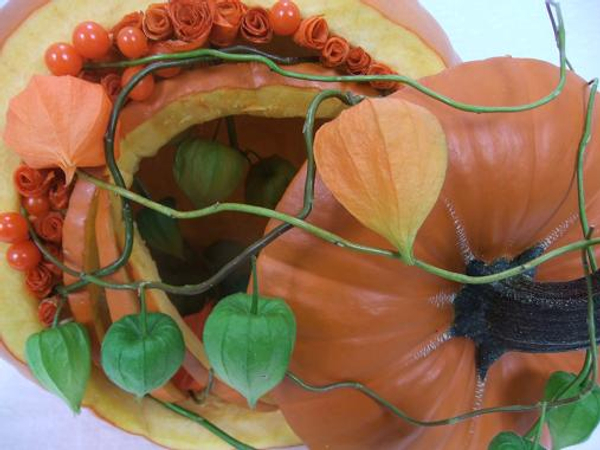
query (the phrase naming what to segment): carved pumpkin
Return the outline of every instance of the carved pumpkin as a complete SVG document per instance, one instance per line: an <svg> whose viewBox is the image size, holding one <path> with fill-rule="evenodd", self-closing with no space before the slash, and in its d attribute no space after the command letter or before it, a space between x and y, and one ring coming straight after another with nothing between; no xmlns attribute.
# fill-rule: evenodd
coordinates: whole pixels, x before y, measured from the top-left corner
<svg viewBox="0 0 600 450"><path fill-rule="evenodd" d="M151 158L173 137L190 126L231 115L249 115L282 118L303 118L309 102L319 89L342 86L286 80L257 65L224 65L192 71L159 83L152 97L144 102L132 103L123 113L119 165L129 183L144 158ZM338 0L332 1L296 0L302 16L323 15L332 31L346 37L354 45L361 45L379 61L400 72L416 78L438 72L457 61L446 37L432 18L413 0ZM69 41L73 28L80 22L90 19L111 27L126 13L144 9L154 1L142 0L69 1L17 0L9 2L0 12L0 62L4 70L0 72L0 129L4 128L8 100L22 90L31 75L47 72L43 60L44 51L52 41ZM150 400L138 401L110 384L101 371L94 368L84 404L117 426L171 448L227 448L226 444L205 430L165 410ZM289 445L299 442L274 406L264 403L262 411L250 411L233 403L240 402L223 384L217 384L210 401L199 406L187 399L182 404L209 419L243 441L260 448ZM99 209L93 187L83 184L77 190L76 205L70 214L83 225L70 236L70 262L89 271L113 258L118 249L121 227L118 205L112 204L112 220L105 195ZM4 258L0 258L0 281L3 287L0 297L0 349L21 371L25 340L42 327L37 316L37 301L25 288L21 275L7 268ZM96 306L104 298L93 288L70 300L73 314L81 307L82 320L100 341L112 316L121 316L135 311L137 302L128 294L118 298L107 292L106 301L111 315ZM208 366L202 343L178 314L164 293L149 293L149 308L166 312L177 320L184 333L188 352L184 366L206 384ZM20 198L12 187L11 174L20 161L4 144L0 141L0 211L18 210ZM244 128L266 156L289 146L281 144L298 136L300 119L288 123L279 130L278 140L271 144L265 137L273 129L265 123ZM136 235L136 244L129 266L115 275L121 279L157 279L157 269L144 243ZM190 226L186 235L207 240L216 228L225 234L240 227L227 215L208 221L202 233ZM142 170L155 184L152 188L169 189L154 173L171 157L167 151L147 161ZM332 101L323 110L322 117L334 117L342 107ZM298 166L303 160L302 146L294 143L290 148ZM248 219L248 226L254 234L261 232L265 221ZM247 0L247 6L271 7L272 0ZM177 399L181 393L169 386L159 395ZM298 48L275 43L283 51ZM322 67L299 68L325 73ZM88 302L97 313L90 316ZM98 229L108 237L98 237ZM96 246L104 250L97 255ZM44 29L43 39L37 32Z"/></svg>
<svg viewBox="0 0 600 450"><path fill-rule="evenodd" d="M481 407L536 403L543 395L543 387L551 372L558 370L577 372L581 366L582 352L545 353L577 347L559 339L560 327L567 327L568 296L559 296L560 285L544 285L553 293L543 302L507 282L493 288L458 285L394 260L354 253L326 243L295 229L267 248L258 260L264 295L286 298L296 315L298 338L290 370L309 383L317 385L358 380L413 417L423 420L443 419ZM457 111L408 88L393 95L429 109L438 119L445 131L449 154L448 172L439 201L417 236L414 252L419 259L456 272L480 275L530 258L535 254L582 238L578 220L574 169L589 91L586 82L570 73L564 91L556 100L540 108L520 113L478 115ZM406 424L357 391L341 390L312 394L287 379L273 394L289 424L311 449L483 449L500 430L526 431L535 416L531 414L491 414L452 426L420 428ZM454 99L471 104L499 106L525 104L543 97L555 87L560 75L556 66L533 60L498 58L461 65L423 80L425 85ZM360 224L334 198L322 181L317 177L314 208L308 221L352 241L391 249L390 244ZM585 163L587 208L591 225L600 223L600 121L596 113ZM520 277L522 283L575 280L583 276L580 253L574 252L541 266L533 278ZM302 204L305 173L301 171L279 205L279 210L294 214ZM585 332L585 313L570 333ZM317 133L316 144L327 150L328 140ZM488 311L478 316L478 307Z"/></svg>

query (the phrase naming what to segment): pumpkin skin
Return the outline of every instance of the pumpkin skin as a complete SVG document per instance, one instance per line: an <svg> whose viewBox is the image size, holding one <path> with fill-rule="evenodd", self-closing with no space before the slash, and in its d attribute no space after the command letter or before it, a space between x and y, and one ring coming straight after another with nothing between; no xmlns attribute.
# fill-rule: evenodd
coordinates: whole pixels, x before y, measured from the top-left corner
<svg viewBox="0 0 600 450"><path fill-rule="evenodd" d="M474 342L464 338L447 339L444 334L453 321L453 308L448 298L459 291L461 286L391 260L354 253L326 243L295 229L267 248L258 260L262 294L287 299L297 317L297 341L290 370L308 382L318 385L350 380L359 381L415 418L426 420L440 419L468 412L474 408L537 402L542 397L545 380L555 370L577 372L581 366L582 352L543 354L506 353L491 366L484 383L477 381ZM575 216L577 208L574 168L589 93L585 81L570 73L563 93L552 103L526 113L476 114L457 111L406 87L395 95L430 109L440 121L447 137L449 156L447 177L439 201L416 238L415 255L420 259L453 271L464 272L465 266L459 243L467 239L469 251L478 259L490 262L501 257L511 258L546 239L550 249L581 239L581 230ZM308 393L287 379L273 394L290 425L311 449L483 449L500 430L526 431L535 416L531 414L493 414L451 426L421 429L404 423L358 392L345 389L321 394ZM559 69L541 61L499 58L479 62L467 63L423 80L425 85L458 101L486 105L516 105L538 100L557 86ZM308 221L356 242L390 248L390 244L359 224L335 199L317 176L314 209ZM600 192L599 119L596 113L585 163L587 210L591 225L600 222ZM583 275L579 251L554 260L540 267L535 278L540 281L577 279ZM283 211L294 214L302 204L305 173L302 169L278 206Z"/></svg>

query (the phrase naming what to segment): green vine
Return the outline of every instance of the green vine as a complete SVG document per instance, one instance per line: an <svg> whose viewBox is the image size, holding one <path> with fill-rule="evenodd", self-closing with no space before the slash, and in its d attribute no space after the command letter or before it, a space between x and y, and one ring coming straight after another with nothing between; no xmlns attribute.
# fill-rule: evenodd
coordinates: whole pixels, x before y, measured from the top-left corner
<svg viewBox="0 0 600 450"><path fill-rule="evenodd" d="M397 251L358 244L305 221L313 206L316 169L313 153L314 123L319 106L326 100L335 98L350 106L358 104L363 98L352 93L333 90L325 90L316 95L308 110L303 131L307 155L307 168L302 209L294 216L265 208L240 203L223 203L192 211L179 211L156 202L128 190L115 158L114 145L118 119L130 93L144 77L158 70L210 62L260 63L281 76L303 80L326 82L350 82L393 81L410 86L423 94L458 110L475 113L503 113L527 111L545 105L561 94L566 82L567 67L571 67L565 52L566 35L561 10L557 2L547 1L547 7L554 30L560 59L560 76L555 89L543 98L528 104L512 106L485 106L462 103L434 91L415 80L401 75L324 76L299 73L280 67L299 62L299 58L279 58L246 46L220 50L203 49L177 54L151 56L137 60L86 65L87 70L148 65L134 76L115 101L105 139L106 162L114 184L96 178L81 170L77 176L120 196L125 235L121 256L110 264L92 273L81 272L65 265L49 252L31 228L32 237L46 258L80 281L56 288L62 297L93 283L104 288L139 291L142 304L142 317L146 315L145 296L147 289L158 289L172 294L194 295L204 292L224 278L242 262L251 257L292 228L299 228L331 244L354 251L396 259L403 259ZM227 264L211 278L195 285L175 286L158 281L146 280L122 284L110 282L103 279L125 265L131 256L134 240L134 225L131 201L176 219L193 219L229 211L245 213L277 220L283 222ZM550 401L545 400L531 405L514 405L479 409L445 419L425 421L411 417L361 383L349 381L320 386L310 384L291 372L286 375L292 382L309 391L319 393L340 389L351 389L359 391L401 419L414 425L429 427L453 424L487 414L506 412L540 411L541 415L527 435L539 443L541 430L547 413L558 407L573 404L588 395L594 387L598 369L594 302L591 274L598 270L592 247L600 244L600 238L593 239L586 213L583 170L586 149L591 137L591 128L598 82L597 78L591 82L584 126L577 154L577 183L579 218L584 238L546 253L524 264L495 274L483 276L471 276L446 270L416 259L414 266L442 278L462 284L485 284L500 281L526 272L554 258L572 251L581 251L588 292L588 328L590 343L582 369L574 381ZM181 407L153 398L167 408L200 424L236 448L251 449L205 419ZM578 394L568 398L561 398L573 385L586 385ZM232 123L227 121L229 132L233 144L237 141Z"/></svg>

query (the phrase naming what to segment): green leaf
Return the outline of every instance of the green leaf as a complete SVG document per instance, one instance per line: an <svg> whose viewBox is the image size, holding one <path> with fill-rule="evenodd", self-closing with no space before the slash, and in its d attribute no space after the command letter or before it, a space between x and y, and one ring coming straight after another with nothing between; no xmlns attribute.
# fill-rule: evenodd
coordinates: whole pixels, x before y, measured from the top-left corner
<svg viewBox="0 0 600 450"><path fill-rule="evenodd" d="M64 400L75 413L79 413L82 401L91 372L91 347L88 332L82 325L73 322L68 324L45 330L29 337L26 344L26 359L32 373L41 385Z"/></svg>
<svg viewBox="0 0 600 450"><path fill-rule="evenodd" d="M224 200L230 196L241 183L248 166L248 162L241 152L217 142L198 139L190 139L183 142L178 148L173 168L174 177L178 185L198 208L205 207Z"/></svg>
<svg viewBox="0 0 600 450"><path fill-rule="evenodd" d="M296 172L295 167L288 161L276 155L261 160L250 168L249 174L246 183L246 189L245 194L247 203L267 208L274 209L292 180Z"/></svg>
<svg viewBox="0 0 600 450"><path fill-rule="evenodd" d="M594 430L600 420L600 389L596 385L590 394L573 404L551 409L547 412L547 420L553 444L553 449L558 450L587 440ZM571 383L575 379L576 375L564 372L555 372L550 377L546 385L544 399L551 400ZM578 394L582 388L576 385L567 390L560 398L572 397Z"/></svg>
<svg viewBox="0 0 600 450"><path fill-rule="evenodd" d="M533 450L533 443L518 435L512 432L502 432L497 435L491 442L487 450ZM535 450L544 450L543 446L538 445Z"/></svg>
<svg viewBox="0 0 600 450"><path fill-rule="evenodd" d="M144 207L137 215L137 223L139 231L142 237L150 247L180 259L185 259L184 252L184 240L179 228L177 220L153 210ZM161 204L174 208L176 206L174 198L168 198L161 201Z"/></svg>
<svg viewBox="0 0 600 450"><path fill-rule="evenodd" d="M185 352L185 346L182 334L176 323L170 316L160 313L149 313L147 317L145 333L141 315L128 315L113 324L108 331L103 341L101 352L102 367L111 381L124 390L141 397L167 383L182 365Z"/></svg>
<svg viewBox="0 0 600 450"><path fill-rule="evenodd" d="M288 368L296 337L296 322L292 311L283 300L258 297L258 307L256 315L252 313L252 295L238 293L227 297L217 304L206 323L203 337L208 358L217 376L230 386L242 394L248 401L249 405L253 408L260 397L267 393L282 381Z"/></svg>

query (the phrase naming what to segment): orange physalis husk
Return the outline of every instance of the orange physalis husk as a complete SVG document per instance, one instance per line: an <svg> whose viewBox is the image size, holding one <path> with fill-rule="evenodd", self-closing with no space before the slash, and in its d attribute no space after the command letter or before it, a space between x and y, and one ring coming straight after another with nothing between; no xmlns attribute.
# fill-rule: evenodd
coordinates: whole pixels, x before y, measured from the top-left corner
<svg viewBox="0 0 600 450"><path fill-rule="evenodd" d="M80 167L95 167L105 165L103 136L107 126L112 107L111 102L102 86L69 76L43 76L35 75L25 89L10 101L4 135L4 139L8 146L14 150L29 167L39 169L60 167L65 174L68 185L71 181L76 169Z"/></svg>
<svg viewBox="0 0 600 450"><path fill-rule="evenodd" d="M436 117L424 108L399 99L386 98L382 99L368 99L341 113L339 117L323 126L317 133L315 143L315 154L318 171L325 184L339 202L361 223L389 240L399 251L404 261L409 264L413 263L412 248L418 231L436 202L444 182L447 164L447 152L445 135Z"/></svg>

